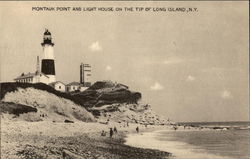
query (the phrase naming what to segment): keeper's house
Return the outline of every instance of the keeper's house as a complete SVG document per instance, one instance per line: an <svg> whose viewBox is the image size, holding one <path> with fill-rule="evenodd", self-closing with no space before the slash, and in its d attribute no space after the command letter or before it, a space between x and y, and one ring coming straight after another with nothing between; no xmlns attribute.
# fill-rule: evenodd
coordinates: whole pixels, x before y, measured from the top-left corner
<svg viewBox="0 0 250 159"><path fill-rule="evenodd" d="M34 73L28 73L26 74L22 73L21 75L14 79L15 82L26 83L40 83L40 82L42 83L49 84L50 80L49 81L49 76L48 76L41 72L36 72Z"/></svg>

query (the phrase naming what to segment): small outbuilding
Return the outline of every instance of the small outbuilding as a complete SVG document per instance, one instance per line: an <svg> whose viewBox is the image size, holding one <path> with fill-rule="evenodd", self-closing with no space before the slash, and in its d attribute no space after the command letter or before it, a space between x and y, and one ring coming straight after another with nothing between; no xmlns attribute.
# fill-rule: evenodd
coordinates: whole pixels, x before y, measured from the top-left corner
<svg viewBox="0 0 250 159"><path fill-rule="evenodd" d="M82 85L78 82L72 82L66 85L66 91L69 92L80 91L80 86Z"/></svg>
<svg viewBox="0 0 250 159"><path fill-rule="evenodd" d="M55 90L59 91L64 92L66 91L66 86L63 82L59 81L55 81L57 82L53 82L48 85L52 86Z"/></svg>

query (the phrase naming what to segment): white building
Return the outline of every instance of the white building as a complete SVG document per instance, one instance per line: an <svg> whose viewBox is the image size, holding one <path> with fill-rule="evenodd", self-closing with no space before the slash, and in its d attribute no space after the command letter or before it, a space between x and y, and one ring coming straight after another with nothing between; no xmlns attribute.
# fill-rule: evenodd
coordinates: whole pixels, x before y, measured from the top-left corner
<svg viewBox="0 0 250 159"><path fill-rule="evenodd" d="M43 73L39 72L35 72L37 73L30 73L26 74L22 73L21 75L14 79L15 82L26 83L40 83L40 82L42 83L49 84L50 81L48 76Z"/></svg>
<svg viewBox="0 0 250 159"><path fill-rule="evenodd" d="M63 82L59 81L55 81L57 82L53 82L48 85L52 86L55 90L59 91L64 92L66 92L66 86Z"/></svg>
<svg viewBox="0 0 250 159"><path fill-rule="evenodd" d="M66 91L69 92L80 91L80 83L78 82L72 82L66 85Z"/></svg>

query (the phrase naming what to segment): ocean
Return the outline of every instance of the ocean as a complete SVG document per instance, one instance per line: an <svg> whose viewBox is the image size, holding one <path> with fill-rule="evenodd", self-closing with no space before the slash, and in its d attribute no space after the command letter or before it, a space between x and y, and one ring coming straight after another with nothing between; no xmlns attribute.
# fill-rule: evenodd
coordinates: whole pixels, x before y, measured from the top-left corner
<svg viewBox="0 0 250 159"><path fill-rule="evenodd" d="M125 144L138 147L156 149L169 152L173 155L172 159L250 159L250 122L215 122L213 123L185 123L186 124L194 126L210 127L211 129L202 130L198 129L184 129L175 131L173 130L164 130L152 132L148 132L140 134L129 134ZM219 128L227 128L227 130L218 129ZM184 123L179 123L183 125ZM212 128L216 128L216 130Z"/></svg>

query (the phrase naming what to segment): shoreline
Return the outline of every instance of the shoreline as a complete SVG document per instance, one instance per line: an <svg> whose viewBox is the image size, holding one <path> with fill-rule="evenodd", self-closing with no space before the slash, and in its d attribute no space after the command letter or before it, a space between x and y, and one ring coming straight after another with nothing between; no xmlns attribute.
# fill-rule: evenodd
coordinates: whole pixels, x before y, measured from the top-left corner
<svg viewBox="0 0 250 159"><path fill-rule="evenodd" d="M189 155L187 156L182 154L180 156L180 150L175 149L171 148L168 147L168 144L165 143L155 139L155 134L162 132L168 132L172 133L179 132L188 132L215 131L217 131L209 128L200 129L196 128L184 129L184 127L179 127L178 130L171 128L171 126L161 126L157 128L147 129L143 129L143 131L139 133L128 133L125 138L126 140L125 144L134 147L136 147L144 149L151 149L155 150L162 151L169 153L168 157L171 158L173 157L176 158L184 159L189 158L188 156L195 156L197 159L202 156L199 156L192 152L187 151L182 149L181 151L185 151L185 153ZM178 143L179 145L179 141L168 141L168 142L171 146L171 143ZM164 146L161 145L164 144Z"/></svg>
<svg viewBox="0 0 250 159"><path fill-rule="evenodd" d="M133 133L128 135L126 139L127 141L125 144L136 147L154 149L167 152L171 154L170 158L187 159L199 159L203 158L212 159L231 159L238 158L245 159L250 156L246 152L247 148L237 150L237 153L231 152L232 148L230 145L227 147L215 149L209 147L209 144L205 143L209 140L214 142L210 143L210 144L214 144L215 147L220 145L222 143L227 144L229 139L234 137L236 133L243 132L236 129L221 130L209 129L205 129L201 130L197 129L181 130L173 130L167 129L159 130L155 129L157 130L145 132L141 134L137 134ZM239 136L235 140L235 144L240 141ZM217 141L214 140L219 137L221 137L221 140ZM203 137L202 141L198 138ZM180 135L173 135L177 133ZM196 136L197 140L194 138Z"/></svg>
<svg viewBox="0 0 250 159"><path fill-rule="evenodd" d="M147 158L167 158L171 156L171 154L167 152L153 149L147 149L129 146L125 144L127 135L135 133L135 129L136 125L131 123L129 127L120 127L116 122L109 125L105 125L98 123L86 123L82 122L70 123L55 123L47 121L37 122L11 121L1 119L1 157L9 159L22 158L63 158L67 157L72 158L94 158L98 159L111 158L136 158L140 159ZM111 138L108 136L101 136L101 130L107 130L115 124L117 124L118 133ZM141 127L140 132L147 132L155 130L159 130L158 127L153 126L145 129Z"/></svg>

